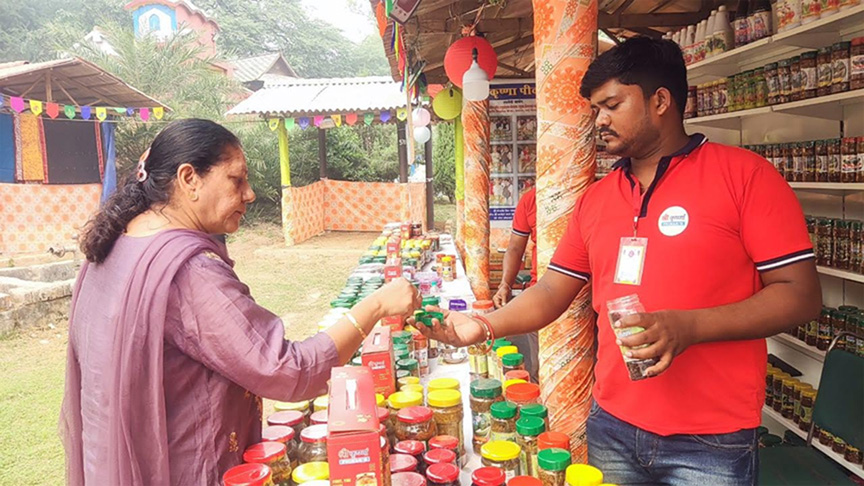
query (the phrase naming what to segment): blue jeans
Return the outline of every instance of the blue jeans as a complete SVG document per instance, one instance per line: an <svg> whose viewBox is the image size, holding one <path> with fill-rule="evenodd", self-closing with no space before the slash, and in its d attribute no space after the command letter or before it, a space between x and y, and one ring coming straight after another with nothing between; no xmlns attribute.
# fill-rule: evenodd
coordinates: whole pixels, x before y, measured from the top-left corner
<svg viewBox="0 0 864 486"><path fill-rule="evenodd" d="M631 425L612 416L593 402L587 423L588 453L588 463L602 470L605 482L621 485L694 485L701 486L756 485L758 476L758 439L756 429L745 429L733 433L712 435L683 435L661 436Z"/></svg>

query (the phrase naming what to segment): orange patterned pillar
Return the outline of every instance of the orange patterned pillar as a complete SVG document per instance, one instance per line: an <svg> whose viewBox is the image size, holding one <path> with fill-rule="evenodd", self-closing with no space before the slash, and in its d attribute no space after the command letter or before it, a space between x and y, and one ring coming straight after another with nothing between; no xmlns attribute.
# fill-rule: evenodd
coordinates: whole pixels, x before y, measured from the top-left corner
<svg viewBox="0 0 864 486"><path fill-rule="evenodd" d="M286 246L293 246L295 242L293 237L294 207L290 175L289 142L288 134L283 120L279 120L279 124L277 130L280 161L280 170L282 194L282 228Z"/></svg>
<svg viewBox="0 0 864 486"><path fill-rule="evenodd" d="M455 243L460 254L464 259L464 200L465 196L464 179L464 146L463 127L460 116L455 119L454 136L455 179L456 220L456 234Z"/></svg>
<svg viewBox="0 0 864 486"><path fill-rule="evenodd" d="M489 193L491 156L490 149L490 132L489 101L465 102L461 116L464 135L464 164L465 194L463 231L466 272L474 294L478 300L491 299L489 283Z"/></svg>
<svg viewBox="0 0 864 486"><path fill-rule="evenodd" d="M538 122L537 199L538 263L540 275L544 272L565 230L576 200L595 179L595 147L593 137L593 118L588 102L579 96L579 87L583 75L594 56L597 30L597 0L534 0L534 27ZM590 291L587 285L565 314L540 332L540 376L542 396L550 412L551 428L570 434L574 462L587 462L586 422L590 405L593 370L594 315L590 303Z"/></svg>

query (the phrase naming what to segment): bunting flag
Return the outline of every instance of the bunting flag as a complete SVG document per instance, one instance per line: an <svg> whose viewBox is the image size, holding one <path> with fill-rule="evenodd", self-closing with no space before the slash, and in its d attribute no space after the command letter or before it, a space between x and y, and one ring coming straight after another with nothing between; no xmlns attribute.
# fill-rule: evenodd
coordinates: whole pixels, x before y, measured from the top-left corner
<svg viewBox="0 0 864 486"><path fill-rule="evenodd" d="M59 114L59 104L55 103L50 103L50 102L46 104L45 109L46 114L52 119L56 119Z"/></svg>
<svg viewBox="0 0 864 486"><path fill-rule="evenodd" d="M135 112L134 108L130 107L127 107L126 110L126 115L131 117L132 116L133 116Z"/></svg>
<svg viewBox="0 0 864 486"><path fill-rule="evenodd" d="M350 113L345 116L345 120L346 122L349 126L353 126L357 123L358 119L358 115L355 113Z"/></svg>
<svg viewBox="0 0 864 486"><path fill-rule="evenodd" d="M82 119L87 120L89 120L91 116L91 107L87 106L82 106L81 109L81 115Z"/></svg>
<svg viewBox="0 0 864 486"><path fill-rule="evenodd" d="M107 117L107 111L105 107L97 107L95 108L95 112L96 118L100 121L104 121Z"/></svg>
<svg viewBox="0 0 864 486"><path fill-rule="evenodd" d="M20 113L25 109L24 99L20 97L10 97L10 105L15 112Z"/></svg>
<svg viewBox="0 0 864 486"><path fill-rule="evenodd" d="M387 19L384 4L380 2L376 7L375 11L377 23L379 31L379 36L383 38L386 32L387 23Z"/></svg>
<svg viewBox="0 0 864 486"><path fill-rule="evenodd" d="M71 105L64 105L64 108L63 108L65 116L69 119L73 119L76 115L76 111L75 106Z"/></svg>
<svg viewBox="0 0 864 486"><path fill-rule="evenodd" d="M285 126L286 130L290 131L294 129L295 127L295 122L294 118L286 118L285 121Z"/></svg>
<svg viewBox="0 0 864 486"><path fill-rule="evenodd" d="M300 126L301 130L303 130L307 129L310 123L310 121L308 117L302 117L297 120L298 125Z"/></svg>
<svg viewBox="0 0 864 486"><path fill-rule="evenodd" d="M162 120L162 119L164 115L164 108L162 107L154 107L153 110L153 116L158 120Z"/></svg>
<svg viewBox="0 0 864 486"><path fill-rule="evenodd" d="M279 119L278 119L273 118L268 120L268 125L271 131L275 131L278 128L279 124Z"/></svg>
<svg viewBox="0 0 864 486"><path fill-rule="evenodd" d="M331 118L334 122L336 127L340 127L342 124L342 116L340 115L331 115Z"/></svg>
<svg viewBox="0 0 864 486"><path fill-rule="evenodd" d="M381 121L381 122L386 123L391 119L391 113L388 111L383 111L385 112L381 112L379 117Z"/></svg>
<svg viewBox="0 0 864 486"><path fill-rule="evenodd" d="M141 120L147 122L150 118L150 109L145 107L139 109L139 116Z"/></svg>
<svg viewBox="0 0 864 486"><path fill-rule="evenodd" d="M315 127L319 127L321 123L323 120L323 116L318 115L320 116L314 116L313 122Z"/></svg>
<svg viewBox="0 0 864 486"><path fill-rule="evenodd" d="M405 121L407 118L408 114L407 109L403 107L404 108L398 108L396 111L396 116L399 121Z"/></svg>
<svg viewBox="0 0 864 486"><path fill-rule="evenodd" d="M372 113L366 113L364 116L364 123L368 126L370 126L374 120L376 114Z"/></svg>
<svg viewBox="0 0 864 486"><path fill-rule="evenodd" d="M112 109L116 114L123 115L127 114L126 113L126 108L122 107L116 107Z"/></svg>
<svg viewBox="0 0 864 486"><path fill-rule="evenodd" d="M43 110L43 104L41 101L37 100L32 100L32 98L29 102L30 110L32 114L37 116L41 114Z"/></svg>

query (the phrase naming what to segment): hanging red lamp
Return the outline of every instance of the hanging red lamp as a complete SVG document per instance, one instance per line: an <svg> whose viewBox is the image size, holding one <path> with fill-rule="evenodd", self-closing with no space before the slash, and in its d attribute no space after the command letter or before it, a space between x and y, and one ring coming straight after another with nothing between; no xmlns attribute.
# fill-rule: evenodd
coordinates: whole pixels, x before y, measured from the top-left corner
<svg viewBox="0 0 864 486"><path fill-rule="evenodd" d="M492 45L485 38L477 36L468 36L458 40L449 47L445 55L444 62L445 71L450 81L455 85L461 88L464 73L472 66L472 50L477 49L478 54L477 61L479 65L487 74L489 79L493 79L497 70L497 56Z"/></svg>

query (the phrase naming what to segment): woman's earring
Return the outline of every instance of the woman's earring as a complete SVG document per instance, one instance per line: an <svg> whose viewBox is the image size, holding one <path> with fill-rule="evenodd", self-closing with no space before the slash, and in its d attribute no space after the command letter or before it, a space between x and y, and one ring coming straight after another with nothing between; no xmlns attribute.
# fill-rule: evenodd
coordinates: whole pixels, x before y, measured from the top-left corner
<svg viewBox="0 0 864 486"><path fill-rule="evenodd" d="M197 193L191 193L190 195L190 199L193 201L197 201L198 200L198 196Z"/></svg>

